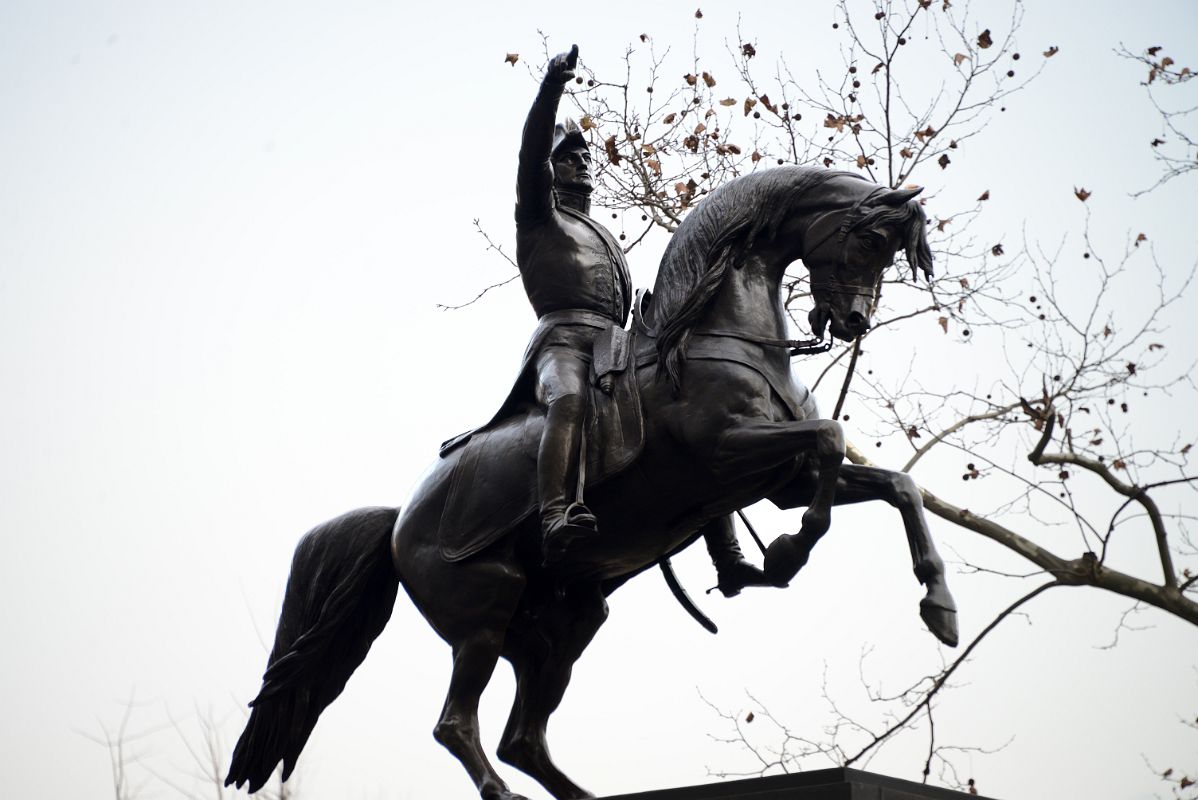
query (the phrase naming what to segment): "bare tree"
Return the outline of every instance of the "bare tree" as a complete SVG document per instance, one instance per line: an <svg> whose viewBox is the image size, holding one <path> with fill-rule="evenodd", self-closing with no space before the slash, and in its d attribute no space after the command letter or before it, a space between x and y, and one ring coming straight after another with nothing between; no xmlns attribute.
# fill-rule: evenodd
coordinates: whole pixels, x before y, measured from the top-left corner
<svg viewBox="0 0 1198 800"><path fill-rule="evenodd" d="M1149 769L1157 773L1160 777L1169 787L1171 796L1180 800L1198 800L1198 773L1191 771L1185 771L1177 770L1172 767L1167 767L1162 770L1157 768L1146 758ZM1198 733L1198 717L1178 720L1186 728L1188 734Z"/></svg>
<svg viewBox="0 0 1198 800"><path fill-rule="evenodd" d="M1134 54L1120 46L1117 53L1148 68L1143 84L1148 98L1161 120L1162 132L1149 143L1155 157L1162 167L1161 177L1150 187L1134 194L1140 195L1158 187L1173 179L1198 169L1198 141L1187 125L1198 106L1179 107L1172 103L1162 103L1158 93L1162 91L1176 91L1176 87L1188 83L1195 75L1189 67L1179 66L1172 57L1163 53L1163 48L1159 46L1147 47L1143 53Z"/></svg>
<svg viewBox="0 0 1198 800"><path fill-rule="evenodd" d="M225 745L223 726L212 708L196 708L190 720L180 720L167 707L162 710L163 722L136 730L130 728L134 712L149 704L137 703L132 696L125 704L120 723L114 728L100 721L100 735L86 732L80 734L106 748L110 762L115 800L135 800L149 795L151 787L186 800L229 800L245 793L224 786L224 777L229 761L229 750ZM288 782L263 787L256 796L268 800L294 800L299 797L297 775L293 774ZM173 750L186 756L185 765L176 764L166 751Z"/></svg>

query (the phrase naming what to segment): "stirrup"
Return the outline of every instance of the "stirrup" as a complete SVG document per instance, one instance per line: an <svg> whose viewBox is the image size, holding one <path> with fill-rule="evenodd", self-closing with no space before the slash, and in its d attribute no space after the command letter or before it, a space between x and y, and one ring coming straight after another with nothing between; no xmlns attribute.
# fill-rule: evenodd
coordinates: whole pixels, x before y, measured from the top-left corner
<svg viewBox="0 0 1198 800"><path fill-rule="evenodd" d="M568 505L558 518L548 523L544 534L542 546L544 565L550 566L560 561L577 542L594 537L598 533L596 516L581 502L575 502Z"/></svg>

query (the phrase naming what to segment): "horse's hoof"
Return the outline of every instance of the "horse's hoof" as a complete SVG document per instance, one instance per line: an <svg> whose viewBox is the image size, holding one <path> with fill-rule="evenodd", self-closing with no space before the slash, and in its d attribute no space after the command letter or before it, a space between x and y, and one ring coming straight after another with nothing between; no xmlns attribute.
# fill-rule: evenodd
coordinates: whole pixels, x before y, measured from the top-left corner
<svg viewBox="0 0 1198 800"><path fill-rule="evenodd" d="M485 791L481 793L482 800L529 800L524 796L505 789L497 791Z"/></svg>
<svg viewBox="0 0 1198 800"><path fill-rule="evenodd" d="M959 642L957 615L956 608L946 607L933 602L925 597L920 604L920 615L930 631L944 644L950 647L956 647Z"/></svg>
<svg viewBox="0 0 1198 800"><path fill-rule="evenodd" d="M783 534L773 541L768 547L764 561L764 576L770 584L779 587L785 587L790 579L794 577L807 561L808 553L796 541L801 537L791 534Z"/></svg>

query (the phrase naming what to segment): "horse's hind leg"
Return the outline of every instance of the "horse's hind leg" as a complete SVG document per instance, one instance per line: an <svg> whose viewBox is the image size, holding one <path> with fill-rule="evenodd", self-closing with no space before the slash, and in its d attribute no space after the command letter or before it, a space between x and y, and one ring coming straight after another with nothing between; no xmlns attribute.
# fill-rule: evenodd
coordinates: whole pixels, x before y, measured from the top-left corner
<svg viewBox="0 0 1198 800"><path fill-rule="evenodd" d="M506 631L524 586L524 576L511 565L496 560L451 565L433 562L421 581L424 589L433 588L440 596L440 603L435 610L421 598L417 604L452 647L453 667L448 694L439 720L434 730L434 737L462 763L484 800L526 800L521 796L511 792L486 757L479 736L478 711L479 699L491 677L503 647Z"/></svg>
<svg viewBox="0 0 1198 800"><path fill-rule="evenodd" d="M504 654L513 664L517 681L517 695L498 752L500 758L536 779L558 800L576 800L595 797L571 781L551 760L546 739L546 730L549 717L559 706L570 679L573 665L607 617L607 604L598 585L575 585L568 590L564 597L546 596L544 603L528 609L514 624L507 641Z"/></svg>

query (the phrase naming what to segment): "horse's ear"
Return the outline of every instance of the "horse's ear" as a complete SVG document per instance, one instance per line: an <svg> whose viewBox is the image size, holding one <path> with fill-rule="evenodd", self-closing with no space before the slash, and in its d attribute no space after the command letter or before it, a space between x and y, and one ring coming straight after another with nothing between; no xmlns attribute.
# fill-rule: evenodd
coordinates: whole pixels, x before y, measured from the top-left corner
<svg viewBox="0 0 1198 800"><path fill-rule="evenodd" d="M879 195L874 203L895 207L899 207L912 199L918 195L923 191L923 187L914 187L916 188L894 189L888 190Z"/></svg>

